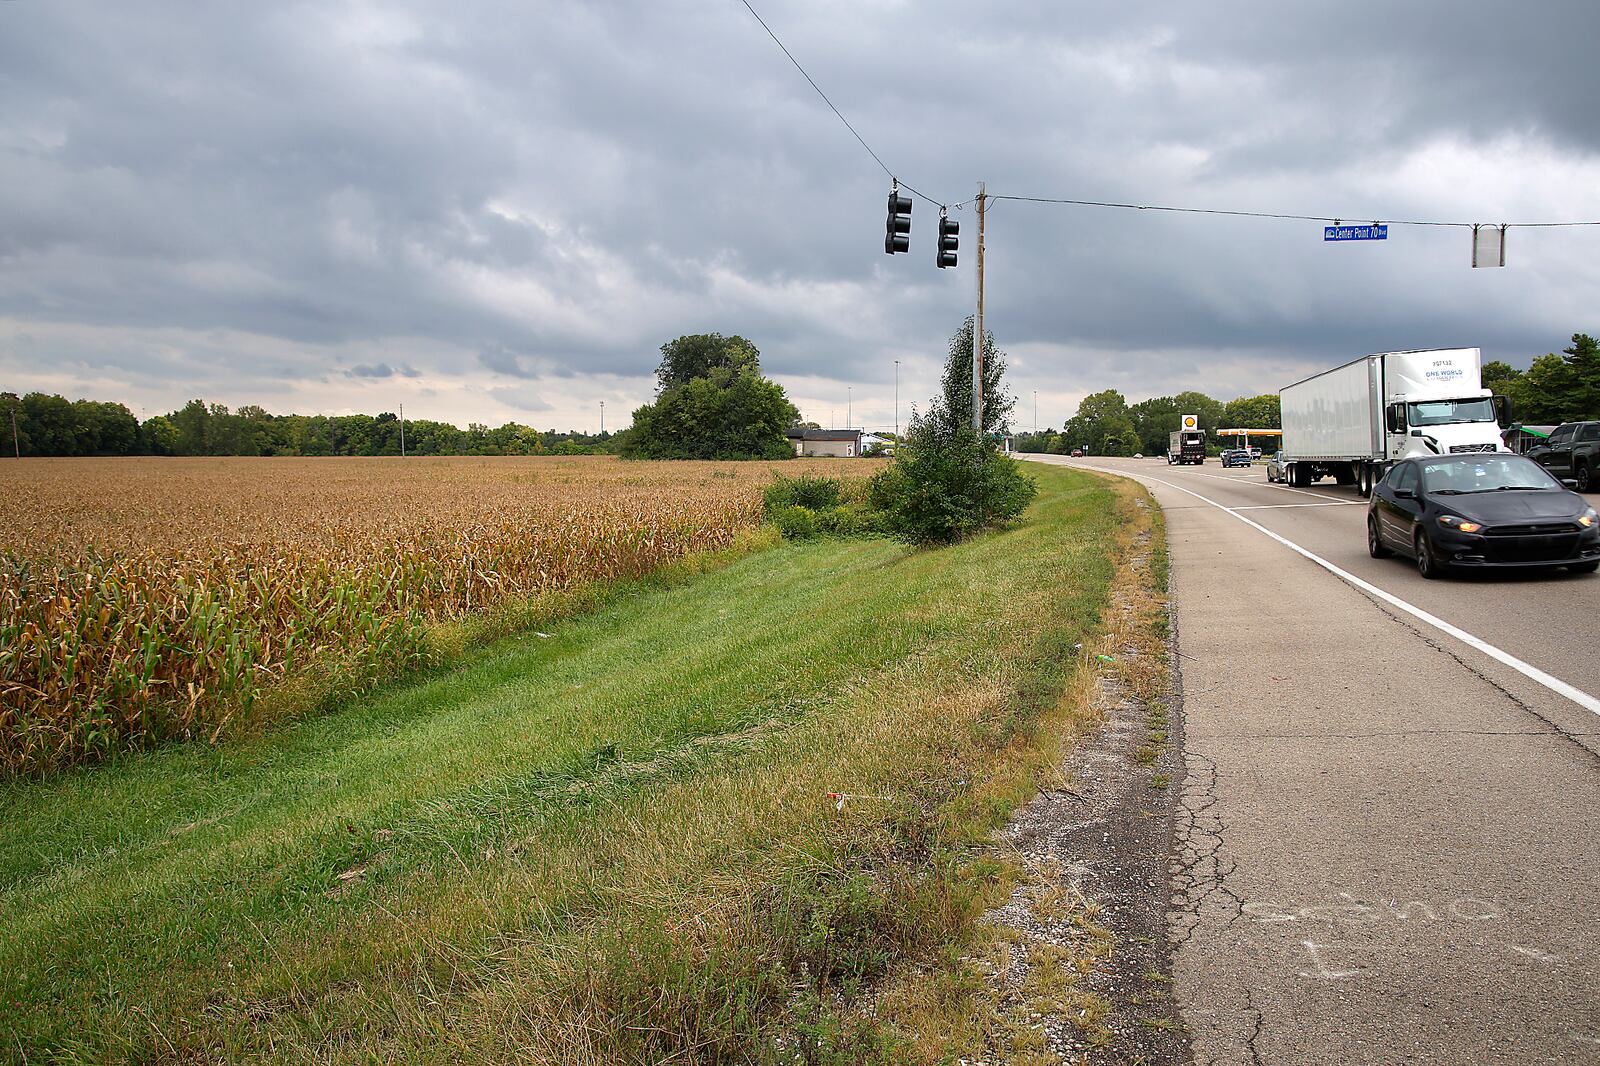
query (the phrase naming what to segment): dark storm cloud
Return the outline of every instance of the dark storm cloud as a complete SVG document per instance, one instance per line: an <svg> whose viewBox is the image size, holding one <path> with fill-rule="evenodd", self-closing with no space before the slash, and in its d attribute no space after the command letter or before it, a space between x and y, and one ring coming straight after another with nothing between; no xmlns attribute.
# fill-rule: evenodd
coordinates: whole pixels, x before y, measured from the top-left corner
<svg viewBox="0 0 1600 1066"><path fill-rule="evenodd" d="M596 375L635 380L646 394L661 342L686 332L742 333L760 346L767 370L799 380L885 384L896 358L935 362L972 304L973 211L964 208L962 268L938 272L929 260L934 210L918 201L910 256L883 257L880 238L887 179L738 3L354 3L101 5L69 1L0 5L0 313L73 366L164 376L180 394L196 381L449 383L522 411L558 409L543 381L576 396ZM768 3L756 5L887 163L917 188L946 203L970 198L980 177L992 192L1301 213L1472 221L1599 217L1600 115L1589 55L1600 21L1590 3L1282 3L1071 5ZM1596 278L1594 231L1515 232L1510 269L1470 272L1463 232L1399 228L1383 248L1323 247L1318 224L1130 213L998 201L990 218L990 319L1020 378L1079 393L1112 376L1155 392L1214 363L1217 393L1269 387L1251 375L1382 348L1471 343L1517 360L1560 345L1583 321ZM62 332L94 328L148 339L116 349Z"/></svg>

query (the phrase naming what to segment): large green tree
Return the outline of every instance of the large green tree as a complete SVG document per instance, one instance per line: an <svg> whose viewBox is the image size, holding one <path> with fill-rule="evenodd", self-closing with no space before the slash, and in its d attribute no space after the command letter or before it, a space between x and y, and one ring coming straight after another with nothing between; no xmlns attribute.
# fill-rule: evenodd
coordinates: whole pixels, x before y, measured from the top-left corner
<svg viewBox="0 0 1600 1066"><path fill-rule="evenodd" d="M1128 413L1139 441L1139 449L1148 454L1164 454L1167 448L1170 434L1181 427L1181 415L1176 400L1168 395L1146 399L1129 407Z"/></svg>
<svg viewBox="0 0 1600 1066"><path fill-rule="evenodd" d="M1223 410L1222 421L1227 425L1220 428L1281 429L1281 414L1280 397L1275 392L1251 397L1239 397L1226 403Z"/></svg>
<svg viewBox="0 0 1600 1066"><path fill-rule="evenodd" d="M725 337L717 333L682 336L661 346L662 358L657 371L659 394L695 379L708 377L714 370L723 369L735 371L750 370L759 372L759 351L749 340L737 335Z"/></svg>
<svg viewBox="0 0 1600 1066"><path fill-rule="evenodd" d="M1118 390L1109 389L1088 395L1080 402L1077 412L1066 424L1063 433L1073 447L1082 447L1091 454L1106 454L1108 438L1114 441L1112 447L1116 454L1131 454L1138 440L1125 398Z"/></svg>
<svg viewBox="0 0 1600 1066"><path fill-rule="evenodd" d="M779 459L793 456L784 431L798 419L798 412L780 386L759 374L759 353L748 340L711 334L680 338L662 347L664 359L657 378L662 383L655 402L634 410L632 427L622 436L621 455L631 458L660 459ZM705 343L713 338L721 345Z"/></svg>

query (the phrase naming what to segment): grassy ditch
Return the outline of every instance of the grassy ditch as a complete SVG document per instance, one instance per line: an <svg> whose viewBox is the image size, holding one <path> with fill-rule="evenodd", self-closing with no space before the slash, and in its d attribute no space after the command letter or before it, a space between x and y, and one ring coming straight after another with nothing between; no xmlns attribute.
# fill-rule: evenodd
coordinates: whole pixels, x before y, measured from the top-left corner
<svg viewBox="0 0 1600 1066"><path fill-rule="evenodd" d="M0 1026L6 1054L27 1061L279 1059L287 1061L856 1062L902 1058L913 1050L846 1008L897 961L924 955L960 936L1008 874L971 850L1055 762L1073 714L1068 692L1105 613L1120 527L1150 520L1124 489L1075 471L1035 469L1042 492L1018 527L934 552L878 540L810 542L748 556L683 586L657 589L498 643L449 673L381 690L335 712L223 748L186 744L95 771L0 790Z"/></svg>

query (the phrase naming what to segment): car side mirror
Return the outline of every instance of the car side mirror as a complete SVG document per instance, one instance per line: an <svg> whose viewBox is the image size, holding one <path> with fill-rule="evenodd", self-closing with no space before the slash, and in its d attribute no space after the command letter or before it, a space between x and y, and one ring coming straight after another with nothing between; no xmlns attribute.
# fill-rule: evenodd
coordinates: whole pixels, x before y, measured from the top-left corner
<svg viewBox="0 0 1600 1066"><path fill-rule="evenodd" d="M1574 479L1564 479L1559 479L1562 485L1567 488L1575 490L1578 486L1578 482Z"/></svg>

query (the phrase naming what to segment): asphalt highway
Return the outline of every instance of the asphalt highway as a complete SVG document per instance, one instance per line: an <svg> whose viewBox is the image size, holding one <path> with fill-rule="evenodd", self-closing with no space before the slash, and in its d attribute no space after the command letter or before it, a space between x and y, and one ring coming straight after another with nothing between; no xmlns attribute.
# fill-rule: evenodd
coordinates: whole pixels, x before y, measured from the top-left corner
<svg viewBox="0 0 1600 1066"><path fill-rule="evenodd" d="M1600 575L1468 576L1425 582L1408 560L1367 557L1364 502L1351 489L1322 484L1304 490L1266 483L1264 468L1172 467L1163 460L1066 459L1032 457L1134 476L1152 489L1168 526L1185 769L1177 817L1170 904L1177 996L1198 1063L1600 1063L1600 597Z"/></svg>

